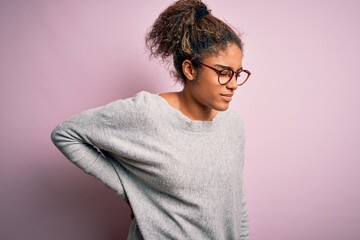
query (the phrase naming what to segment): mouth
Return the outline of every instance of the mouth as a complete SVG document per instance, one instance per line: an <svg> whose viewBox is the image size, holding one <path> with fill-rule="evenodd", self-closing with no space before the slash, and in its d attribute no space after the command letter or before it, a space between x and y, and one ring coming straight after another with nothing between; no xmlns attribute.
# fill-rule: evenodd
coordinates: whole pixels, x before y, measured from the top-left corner
<svg viewBox="0 0 360 240"><path fill-rule="evenodd" d="M221 96L225 101L230 102L232 99L233 94L220 94Z"/></svg>

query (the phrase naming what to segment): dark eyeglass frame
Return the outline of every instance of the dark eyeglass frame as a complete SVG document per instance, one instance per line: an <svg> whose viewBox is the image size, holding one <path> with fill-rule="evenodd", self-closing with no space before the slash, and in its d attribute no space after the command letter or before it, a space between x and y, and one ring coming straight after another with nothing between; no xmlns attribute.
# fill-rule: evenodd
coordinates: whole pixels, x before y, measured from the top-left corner
<svg viewBox="0 0 360 240"><path fill-rule="evenodd" d="M232 79L235 73L236 80L242 71L243 72L247 73L247 78L241 83L237 83L238 86L240 86L244 84L249 78L251 74L251 72L247 70L243 69L240 69L240 70L236 72L232 69L231 68L219 70L204 63L200 62L198 63L200 64L215 71L218 75L218 83L221 85L225 85L229 83ZM231 72L231 76L229 80L225 83L221 83L220 81L220 77L222 73L225 70L229 71Z"/></svg>

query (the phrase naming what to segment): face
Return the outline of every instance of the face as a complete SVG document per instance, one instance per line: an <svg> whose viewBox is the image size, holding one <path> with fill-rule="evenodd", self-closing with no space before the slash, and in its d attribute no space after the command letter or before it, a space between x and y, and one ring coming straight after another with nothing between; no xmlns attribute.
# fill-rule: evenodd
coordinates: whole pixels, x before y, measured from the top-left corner
<svg viewBox="0 0 360 240"><path fill-rule="evenodd" d="M211 109L219 111L227 110L232 99L233 94L238 87L235 74L234 75L230 82L225 85L218 84L218 74L213 70L207 67L200 65L196 73L196 78L187 81L186 85L194 101L200 106L205 109ZM201 62L218 70L222 70L225 68L230 68L236 72L242 67L242 53L239 47L234 44L229 44L225 51L218 52L218 55L205 57Z"/></svg>

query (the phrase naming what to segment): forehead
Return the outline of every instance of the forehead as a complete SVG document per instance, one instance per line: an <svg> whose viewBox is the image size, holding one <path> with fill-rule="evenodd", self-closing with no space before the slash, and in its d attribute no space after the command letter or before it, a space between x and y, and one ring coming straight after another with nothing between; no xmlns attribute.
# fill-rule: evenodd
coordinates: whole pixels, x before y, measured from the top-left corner
<svg viewBox="0 0 360 240"><path fill-rule="evenodd" d="M233 69L237 69L242 67L242 61L243 55L241 50L236 44L230 43L225 49L218 52L217 54L204 57L203 61L207 63L208 64L220 64L220 65L232 67Z"/></svg>

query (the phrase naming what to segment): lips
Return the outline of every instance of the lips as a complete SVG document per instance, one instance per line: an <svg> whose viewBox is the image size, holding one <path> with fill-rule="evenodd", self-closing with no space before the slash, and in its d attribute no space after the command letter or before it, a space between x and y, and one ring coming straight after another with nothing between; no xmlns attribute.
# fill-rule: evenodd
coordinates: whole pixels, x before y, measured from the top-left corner
<svg viewBox="0 0 360 240"><path fill-rule="evenodd" d="M225 101L230 102L232 99L233 94L220 94L221 96Z"/></svg>

